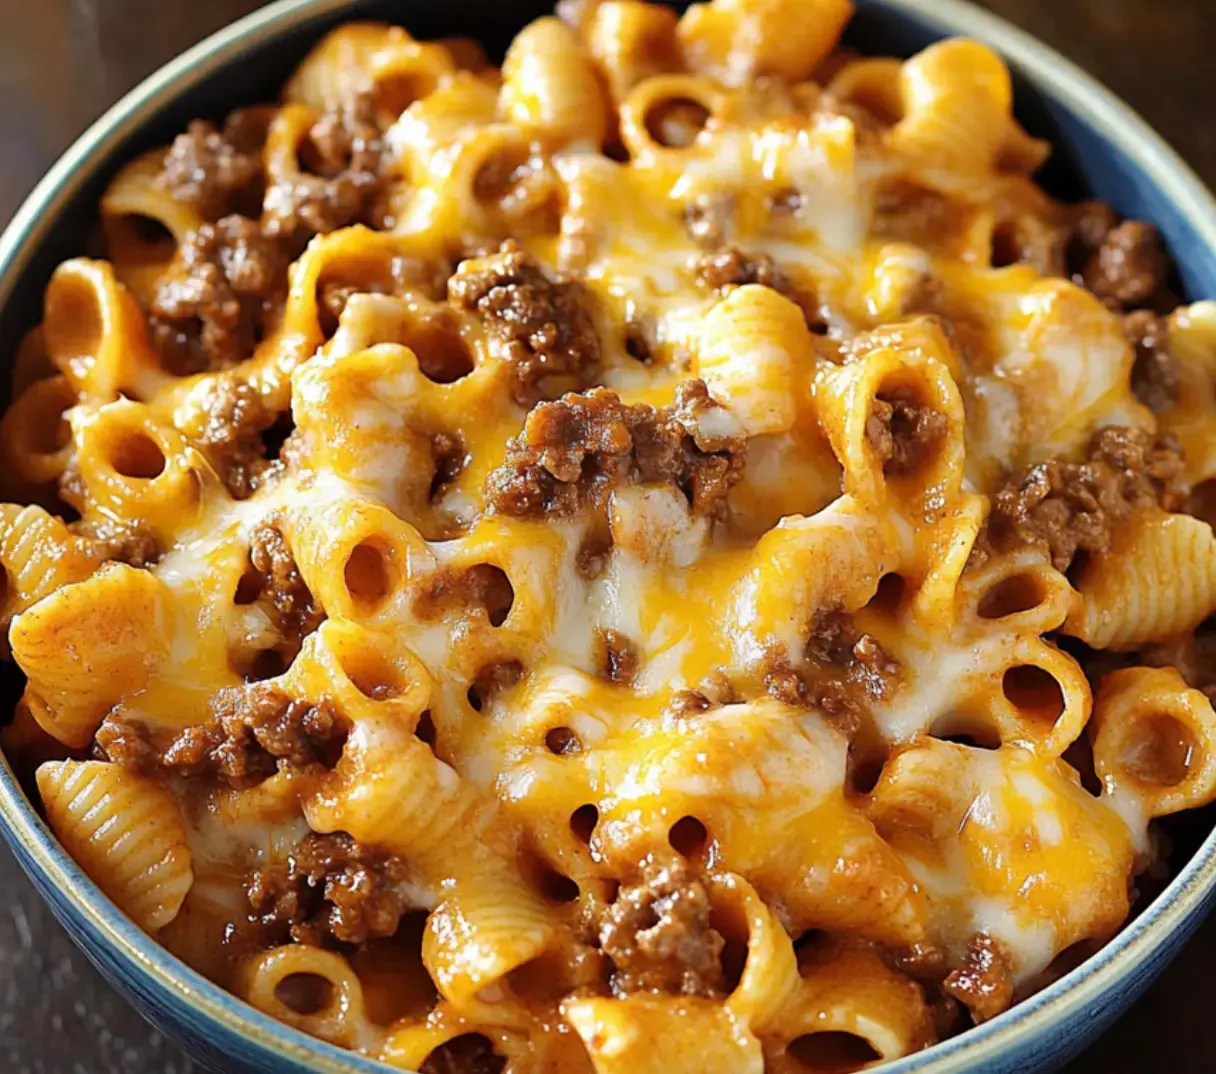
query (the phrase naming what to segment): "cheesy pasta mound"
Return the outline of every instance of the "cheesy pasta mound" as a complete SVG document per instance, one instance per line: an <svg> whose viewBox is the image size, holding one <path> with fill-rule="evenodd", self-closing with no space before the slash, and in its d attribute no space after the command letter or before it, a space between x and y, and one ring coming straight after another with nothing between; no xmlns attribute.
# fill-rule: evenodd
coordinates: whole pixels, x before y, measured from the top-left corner
<svg viewBox="0 0 1216 1074"><path fill-rule="evenodd" d="M43 323L19 347L14 402L0 424L0 625L26 685L2 742L63 844L116 905L175 954L269 1014L327 1040L422 1074L637 1074L844 1071L911 1053L995 1015L1063 972L1118 931L1157 852L1153 820L1216 798L1216 484L1216 302L1180 306L1156 229L1096 203L1061 205L1031 180L1049 151L1014 121L1009 71L984 44L948 39L903 62L838 48L850 0L712 0L684 12L634 0L582 0L523 29L496 70L471 40L416 41L400 28L362 22L333 31L304 58L277 102L204 122L120 170L99 206L108 258L67 260L48 282Z"/></svg>

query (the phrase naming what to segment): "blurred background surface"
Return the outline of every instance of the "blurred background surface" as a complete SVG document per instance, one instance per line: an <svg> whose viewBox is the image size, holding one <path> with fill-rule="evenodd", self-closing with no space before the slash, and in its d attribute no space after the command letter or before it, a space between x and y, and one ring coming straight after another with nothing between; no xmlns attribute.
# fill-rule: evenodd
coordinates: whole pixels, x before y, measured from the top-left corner
<svg viewBox="0 0 1216 1074"><path fill-rule="evenodd" d="M262 5L252 0L0 0L0 226L6 221L43 172L83 129L119 96L174 55L216 29ZM7 1074L201 1074L200 1070L129 1009L75 949L18 870L7 850L0 846L0 1054ZM981 0L981 4L1018 24L1073 59L1139 110L1212 187L1216 187L1216 0ZM1069 1067L1066 1074L1208 1074L1216 1068L1216 1020L1210 1012L1210 967L1216 960L1216 920L1214 916L1159 982L1098 1043ZM402 21L408 23L409 0L402 0Z"/></svg>

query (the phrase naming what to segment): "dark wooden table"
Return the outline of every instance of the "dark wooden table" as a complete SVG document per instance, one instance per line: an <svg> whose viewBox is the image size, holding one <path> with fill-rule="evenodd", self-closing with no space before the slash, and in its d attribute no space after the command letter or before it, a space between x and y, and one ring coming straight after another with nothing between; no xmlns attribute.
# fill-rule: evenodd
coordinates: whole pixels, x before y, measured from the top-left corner
<svg viewBox="0 0 1216 1074"><path fill-rule="evenodd" d="M258 6L254 0L0 0L0 223L4 222L50 162L114 99L157 66L209 32ZM0 1068L10 1074L197 1074L199 1068L150 1028L115 995L74 948L21 875L6 850L0 848ZM1216 187L1216 0L983 0L986 4L1071 56L1141 111L1208 181ZM1069 1074L1211 1073L1216 1067L1216 1017L1211 1012L1209 965L1216 960L1216 921L1214 917L1155 987L1101 1041L1069 1068Z"/></svg>

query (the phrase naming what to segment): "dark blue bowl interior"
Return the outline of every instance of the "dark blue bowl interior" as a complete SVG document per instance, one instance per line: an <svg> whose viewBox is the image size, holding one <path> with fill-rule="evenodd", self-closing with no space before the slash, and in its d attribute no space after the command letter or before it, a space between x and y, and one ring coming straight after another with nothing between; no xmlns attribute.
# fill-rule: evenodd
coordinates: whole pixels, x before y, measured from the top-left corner
<svg viewBox="0 0 1216 1074"><path fill-rule="evenodd" d="M444 4L387 0L352 0L338 13L303 20L278 38L251 47L237 61L171 102L152 120L97 163L74 200L55 223L46 242L27 261L0 318L0 366L9 361L23 333L41 319L43 289L56 264L68 257L91 251L97 200L119 165L137 153L171 140L194 117L218 118L239 105L273 98L303 54L327 29L354 18L400 22L419 38L464 34L478 38L499 57L515 32L528 21L551 10L551 0L445 0ZM1030 131L1054 144L1055 155L1040 177L1052 194L1070 201L1095 196L1113 204L1120 213L1157 223L1176 262L1181 290L1189 300L1216 296L1216 250L1205 243L1185 204L1176 204L1154 181L1147 166L1105 139L1072 101L1048 96L1015 71L1018 117ZM43 877L34 877L60 918L107 976L119 983L159 1025L187 1042L193 1054L224 1071L304 1071L307 1067L268 1053L226 1028L198 1025L178 997L163 995L144 971L119 962L87 924L85 918ZM906 56L952 32L946 16L920 15L889 8L882 0L857 0L860 9L846 36L848 43L867 53ZM1213 808L1173 821L1176 871L1212 830ZM0 672L0 705L19 691L18 675L7 664ZM1070 1042L1058 1042L1056 1059L1081 1046L1087 1035L1083 1030ZM1093 1031L1115 1012L1093 1011ZM18 845L18 856L28 871L35 872L32 860ZM8 376L0 376L0 405L7 400ZM192 974L184 979L183 991L201 984ZM352 1057L352 1069L371 1069Z"/></svg>

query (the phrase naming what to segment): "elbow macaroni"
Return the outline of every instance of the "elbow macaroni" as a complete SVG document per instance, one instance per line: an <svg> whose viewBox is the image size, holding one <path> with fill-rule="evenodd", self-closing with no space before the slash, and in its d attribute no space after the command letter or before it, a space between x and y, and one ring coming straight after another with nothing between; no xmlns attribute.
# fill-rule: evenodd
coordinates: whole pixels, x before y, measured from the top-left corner
<svg viewBox="0 0 1216 1074"><path fill-rule="evenodd" d="M833 51L853 8L847 0L713 0L677 13L640 0L602 0L529 25L495 72L465 39L424 43L387 24L353 24L326 36L252 125L202 126L121 169L100 204L109 260L68 260L48 282L43 323L22 345L14 404L2 420L0 620L25 692L0 745L34 775L51 828L110 899L173 951L277 1019L402 1069L502 1069L514 1074L848 1071L932 1045L948 995L981 1021L1058 973L1066 949L1107 940L1127 918L1129 883L1151 863L1150 821L1216 799L1216 724L1201 658L1215 611L1216 305L1200 301L1164 317L1162 288L1134 309L1084 290L1074 215L1031 182L1047 150L1016 123L1007 67L978 42L944 41L903 62ZM1140 390L1151 347L1179 373L1168 405ZM1193 515L1178 495L1161 433L1181 441ZM262 196L261 220L216 212ZM166 346L194 347L194 366L169 360ZM1117 452L1089 446L1116 426Z"/></svg>

